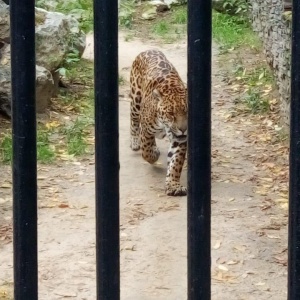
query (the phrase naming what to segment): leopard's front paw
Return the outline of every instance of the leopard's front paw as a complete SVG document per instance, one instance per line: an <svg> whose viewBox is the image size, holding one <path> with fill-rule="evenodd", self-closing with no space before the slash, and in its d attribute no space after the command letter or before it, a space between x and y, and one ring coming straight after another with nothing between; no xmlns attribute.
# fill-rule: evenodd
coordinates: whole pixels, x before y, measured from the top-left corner
<svg viewBox="0 0 300 300"><path fill-rule="evenodd" d="M153 162L151 163L154 163L159 159L160 155L160 151L158 147L155 147L153 153Z"/></svg>
<svg viewBox="0 0 300 300"><path fill-rule="evenodd" d="M187 195L187 188L183 186L180 185L180 183L168 183L167 182L165 191L167 195L172 196L183 196Z"/></svg>
<svg viewBox="0 0 300 300"><path fill-rule="evenodd" d="M140 145L139 138L137 137L131 137L131 142L130 146L133 151L138 151L140 149Z"/></svg>
<svg viewBox="0 0 300 300"><path fill-rule="evenodd" d="M158 148L158 147L155 146L155 147L150 150L152 151L147 152L147 149L146 151L144 150L142 154L143 157L148 163L153 164L158 160L160 156L160 152Z"/></svg>

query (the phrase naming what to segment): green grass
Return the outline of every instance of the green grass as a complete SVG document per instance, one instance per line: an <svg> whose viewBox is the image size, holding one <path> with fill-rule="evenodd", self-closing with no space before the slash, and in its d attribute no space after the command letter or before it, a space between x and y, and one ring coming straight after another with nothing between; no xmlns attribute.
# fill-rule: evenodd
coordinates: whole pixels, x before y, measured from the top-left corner
<svg viewBox="0 0 300 300"><path fill-rule="evenodd" d="M49 140L49 132L48 132L44 130L39 130L37 136L37 158L39 162L44 163L48 163L53 161L55 157L55 150L51 146ZM4 163L10 163L12 160L13 150L12 141L12 137L11 133L4 133L0 138L0 160Z"/></svg>
<svg viewBox="0 0 300 300"><path fill-rule="evenodd" d="M118 81L119 85L125 85L125 78L121 75L119 75Z"/></svg>
<svg viewBox="0 0 300 300"><path fill-rule="evenodd" d="M11 134L7 133L5 134L3 134L0 141L1 159L2 162L7 163L11 162L12 160L12 138Z"/></svg>
<svg viewBox="0 0 300 300"><path fill-rule="evenodd" d="M78 62L72 62L70 65L70 76L64 79L68 86L68 89L62 89L56 99L52 99L52 110L61 112L63 115L67 114L68 118L52 118L46 122L38 125L37 140L37 154L38 162L43 163L50 163L60 158L61 155L67 154L76 156L87 153L88 145L88 138L91 138L91 125L93 124L94 108L93 76L94 72L93 63L85 60L81 60ZM12 160L12 140L11 131L0 134L0 163L10 163Z"/></svg>
<svg viewBox="0 0 300 300"><path fill-rule="evenodd" d="M265 65L258 65L249 69L243 66L242 61L237 63L237 66L233 73L236 82L241 88L244 92L238 101L244 103L246 106L248 111L255 114L262 114L268 112L270 109L270 105L269 101L271 92L274 86L274 77L269 67Z"/></svg>
<svg viewBox="0 0 300 300"><path fill-rule="evenodd" d="M187 6L181 6L174 10L174 12L172 14L172 23L175 24L187 24L188 17L187 16Z"/></svg>
<svg viewBox="0 0 300 300"><path fill-rule="evenodd" d="M87 153L88 144L86 140L86 136L88 135L90 131L89 127L90 127L93 121L91 119L87 118L80 118L78 117L71 125L66 127L63 129L63 133L66 137L67 147L67 151L69 155L79 156L84 154Z"/></svg>
<svg viewBox="0 0 300 300"><path fill-rule="evenodd" d="M269 67L265 66L257 66L253 69L249 70L241 65L243 64L239 64L234 72L234 74L239 82L241 82L250 86L254 86L273 85L274 83L274 77Z"/></svg>
<svg viewBox="0 0 300 300"><path fill-rule="evenodd" d="M38 162L43 163L50 163L54 161L56 157L56 149L55 144L51 142L49 138L53 133L60 134L60 140L64 140L63 146L60 146L60 150L63 148L68 155L78 156L87 153L88 145L87 138L90 134L90 127L93 123L93 119L88 117L79 117L69 125L60 126L58 130L51 129L39 128L37 134L37 158ZM11 163L12 159L13 152L12 141L12 137L11 133L7 132L7 133L0 135L0 162L5 163Z"/></svg>
<svg viewBox="0 0 300 300"><path fill-rule="evenodd" d="M136 5L135 0L128 0L124 1L124 0L120 2L119 17L119 25L126 28L131 29L132 27L133 22L133 18L135 10Z"/></svg>
<svg viewBox="0 0 300 300"><path fill-rule="evenodd" d="M242 100L246 105L251 113L256 114L262 114L268 112L270 108L269 100L261 96L261 91L257 89L253 88L249 90L248 90L246 95L245 95Z"/></svg>
<svg viewBox="0 0 300 300"><path fill-rule="evenodd" d="M127 42L129 42L134 39L134 34L133 33L129 33L124 37L124 41Z"/></svg>
<svg viewBox="0 0 300 300"><path fill-rule="evenodd" d="M82 85L93 86L94 74L94 63L88 60L84 59L80 59L80 61L73 62L68 64L67 67L68 71L67 78L70 82L71 83L76 82L80 82Z"/></svg>
<svg viewBox="0 0 300 300"><path fill-rule="evenodd" d="M43 163L49 163L53 161L55 157L55 152L54 148L50 145L49 136L50 132L43 130L39 130L37 136L37 160Z"/></svg>
<svg viewBox="0 0 300 300"><path fill-rule="evenodd" d="M161 37L163 37L170 32L171 28L169 24L165 20L161 20L161 21L155 24L154 25L152 29L152 33L153 33Z"/></svg>
<svg viewBox="0 0 300 300"><path fill-rule="evenodd" d="M53 103L59 111L70 111L78 113L84 113L88 110L90 110L90 106L93 106L94 102L94 93L93 89L94 79L94 67L93 62L83 59L77 62L73 62L68 65L68 70L65 77L63 79L65 83L70 87L66 89L61 89L57 99L53 99Z"/></svg>
<svg viewBox="0 0 300 300"><path fill-rule="evenodd" d="M245 18L227 15L216 12L213 12L213 20L212 18L213 26L212 30L213 32L213 37L220 45L225 52L232 48L237 48L244 45L259 49L261 47L261 43L257 35L253 32L249 23Z"/></svg>
<svg viewBox="0 0 300 300"><path fill-rule="evenodd" d="M156 36L158 36L163 39L165 43L172 43L181 38L182 38L182 34L185 34L187 30L187 9L186 5L184 6L176 7L174 8L170 17L164 19L160 19L154 22L152 26L151 32Z"/></svg>

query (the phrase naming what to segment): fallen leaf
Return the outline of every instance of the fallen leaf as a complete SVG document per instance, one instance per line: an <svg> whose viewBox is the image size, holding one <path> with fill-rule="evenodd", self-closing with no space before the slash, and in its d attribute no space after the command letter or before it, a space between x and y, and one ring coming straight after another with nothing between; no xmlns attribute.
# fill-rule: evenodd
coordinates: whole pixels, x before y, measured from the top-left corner
<svg viewBox="0 0 300 300"><path fill-rule="evenodd" d="M10 183L3 183L1 186L1 188L12 188L12 184Z"/></svg>
<svg viewBox="0 0 300 300"><path fill-rule="evenodd" d="M239 263L239 261L237 261L231 260L227 262L227 265L235 265Z"/></svg>
<svg viewBox="0 0 300 300"><path fill-rule="evenodd" d="M241 252L245 252L245 251L247 247L243 245L236 245L238 246L234 246L233 249L235 249Z"/></svg>
<svg viewBox="0 0 300 300"><path fill-rule="evenodd" d="M223 264L226 263L226 259L224 258L220 258L222 257L219 258L215 261L219 264Z"/></svg>
<svg viewBox="0 0 300 300"><path fill-rule="evenodd" d="M267 234L267 237L271 239L280 239L280 237L279 236Z"/></svg>
<svg viewBox="0 0 300 300"><path fill-rule="evenodd" d="M223 265L218 265L218 268L223 271L227 272L228 270L228 268Z"/></svg>
<svg viewBox="0 0 300 300"><path fill-rule="evenodd" d="M263 286L267 283L263 282L257 282L259 283L254 283L254 285L259 286Z"/></svg>
<svg viewBox="0 0 300 300"><path fill-rule="evenodd" d="M220 241L222 240L217 240L214 246L213 245L213 249L215 249L216 250L220 248L222 242Z"/></svg>

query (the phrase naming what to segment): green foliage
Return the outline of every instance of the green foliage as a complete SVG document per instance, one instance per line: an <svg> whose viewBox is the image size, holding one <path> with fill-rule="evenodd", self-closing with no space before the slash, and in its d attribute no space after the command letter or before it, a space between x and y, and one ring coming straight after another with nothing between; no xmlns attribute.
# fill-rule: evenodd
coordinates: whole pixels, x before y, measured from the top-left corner
<svg viewBox="0 0 300 300"><path fill-rule="evenodd" d="M225 2L224 0L224 5L223 5L226 10L227 11L232 14L233 13L236 15L240 14L244 15L245 14L249 11L250 4L248 0L226 0Z"/></svg>
<svg viewBox="0 0 300 300"><path fill-rule="evenodd" d="M159 21L161 22L156 23L153 27L152 32L160 36L165 36L168 32L169 34L170 28L170 24L163 20Z"/></svg>
<svg viewBox="0 0 300 300"><path fill-rule="evenodd" d="M37 137L37 160L43 163L48 163L52 161L54 159L55 155L54 149L51 146L49 140L49 132L48 132L44 130L38 130ZM13 151L12 141L12 137L11 133L5 133L0 139L0 148L1 158L0 160L4 163L9 163L12 161Z"/></svg>
<svg viewBox="0 0 300 300"><path fill-rule="evenodd" d="M53 148L51 147L49 139L49 135L50 133L46 131L38 131L37 140L37 160L43 163L48 163L52 161L55 157L55 152Z"/></svg>
<svg viewBox="0 0 300 300"><path fill-rule="evenodd" d="M74 123L68 126L63 129L63 133L66 137L67 143L67 150L69 155L72 155L77 156L86 153L87 148L88 146L87 142L85 138L89 133L89 127L92 123L93 122L89 119L85 118L77 118Z"/></svg>
<svg viewBox="0 0 300 300"><path fill-rule="evenodd" d="M270 70L266 65L251 67L248 69L243 66L241 61L234 72L236 82L242 92L242 95L239 101L245 104L249 112L256 114L262 114L268 112L270 109L271 105L270 101L271 99L270 95L274 84L274 78Z"/></svg>
<svg viewBox="0 0 300 300"><path fill-rule="evenodd" d="M65 77L69 77L70 69L71 69L73 64L79 62L80 60L80 54L78 50L76 49L72 49L67 55L64 59L64 60L61 67L56 70L61 76Z"/></svg>
<svg viewBox="0 0 300 300"><path fill-rule="evenodd" d="M248 21L243 18L220 13L216 12L213 12L213 36L215 40L219 43L222 50L226 52L231 48L236 48L243 45L249 46L252 48L261 48L261 43L258 37L252 30L250 25Z"/></svg>
<svg viewBox="0 0 300 300"><path fill-rule="evenodd" d="M119 25L123 27L130 28L128 29L132 28L133 18L133 17L135 10L135 0L124 0L120 2L119 17Z"/></svg>
<svg viewBox="0 0 300 300"><path fill-rule="evenodd" d="M174 10L173 14L172 18L173 17L172 23L177 24L187 24L187 7L185 6L181 7L177 8L179 9Z"/></svg>
<svg viewBox="0 0 300 300"><path fill-rule="evenodd" d="M261 91L253 88L248 91L243 100L252 113L256 114L260 113L264 113L270 110L270 105L267 99L263 98L261 95Z"/></svg>
<svg viewBox="0 0 300 300"><path fill-rule="evenodd" d="M11 162L12 160L12 135L7 133L2 135L0 143L1 159L2 162L7 163Z"/></svg>
<svg viewBox="0 0 300 300"><path fill-rule="evenodd" d="M265 66L258 66L251 70L248 70L241 65L239 65L234 72L237 77L235 78L241 83L242 83L246 84L250 86L261 86L269 84L274 84L274 78L270 68L269 68Z"/></svg>
<svg viewBox="0 0 300 300"><path fill-rule="evenodd" d="M121 75L119 75L118 81L119 85L125 85L125 78Z"/></svg>

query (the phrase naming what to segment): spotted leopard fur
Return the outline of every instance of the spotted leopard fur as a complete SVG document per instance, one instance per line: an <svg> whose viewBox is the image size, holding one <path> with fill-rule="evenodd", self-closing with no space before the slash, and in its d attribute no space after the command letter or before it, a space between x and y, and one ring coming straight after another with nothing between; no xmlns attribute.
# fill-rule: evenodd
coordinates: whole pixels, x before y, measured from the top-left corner
<svg viewBox="0 0 300 300"><path fill-rule="evenodd" d="M180 179L183 166L185 159L187 147L187 90L177 71L162 52L157 50L149 50L139 54L134 61L132 67L130 77L130 86L131 108L130 112L131 122L131 148L135 151L142 150L142 157L151 164L155 163L161 154L156 144L156 138L163 139L166 135L170 141L170 145L168 153L168 163L165 187L166 195L179 196L186 195L188 189L180 184Z"/></svg>

